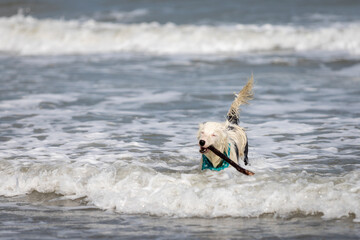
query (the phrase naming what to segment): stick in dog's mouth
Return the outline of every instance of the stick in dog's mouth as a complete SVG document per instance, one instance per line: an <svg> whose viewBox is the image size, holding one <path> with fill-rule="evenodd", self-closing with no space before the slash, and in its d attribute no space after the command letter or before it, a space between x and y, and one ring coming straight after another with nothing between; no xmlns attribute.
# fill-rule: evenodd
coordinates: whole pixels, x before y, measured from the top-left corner
<svg viewBox="0 0 360 240"><path fill-rule="evenodd" d="M215 154L227 162L240 172L246 175L253 175L256 174L248 170L243 168L237 164L228 157L215 148L215 147L211 145L205 150L210 150ZM200 151L202 150L201 148Z"/></svg>

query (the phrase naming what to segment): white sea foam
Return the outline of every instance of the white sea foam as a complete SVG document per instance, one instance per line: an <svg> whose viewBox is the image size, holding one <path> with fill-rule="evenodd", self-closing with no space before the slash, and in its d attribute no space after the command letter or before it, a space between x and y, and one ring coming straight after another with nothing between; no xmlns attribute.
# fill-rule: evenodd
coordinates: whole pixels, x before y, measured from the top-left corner
<svg viewBox="0 0 360 240"><path fill-rule="evenodd" d="M310 174L304 171L297 173L288 173L265 171L259 171L252 177L245 176L231 170L218 173L193 171L189 173L173 172L161 173L147 167L134 165L128 165L122 162L110 165L72 164L65 165L59 164L33 164L26 166L17 165L10 162L2 161L0 171L0 195L8 196L29 193L35 190L42 193L53 192L61 194L70 199L85 197L90 205L94 205L101 209L131 214L149 214L182 217L219 217L223 216L244 217L255 217L270 213L279 216L290 216L294 214L321 214L326 219L333 219L355 215L355 221L360 221L360 174L358 170L337 176L325 176Z"/></svg>
<svg viewBox="0 0 360 240"><path fill-rule="evenodd" d="M91 20L86 21L72 20L38 19L30 16L19 15L0 18L0 51L14 53L22 55L63 54L83 54L117 52L131 52L157 54L231 54L251 52L278 51L303 52L326 52L332 54L346 54L352 56L360 56L360 23L356 22L348 23L334 23L330 25L321 27L308 27L264 24L266 25L246 25L240 24L228 26L193 25L185 25L150 23L132 24L108 23Z"/></svg>

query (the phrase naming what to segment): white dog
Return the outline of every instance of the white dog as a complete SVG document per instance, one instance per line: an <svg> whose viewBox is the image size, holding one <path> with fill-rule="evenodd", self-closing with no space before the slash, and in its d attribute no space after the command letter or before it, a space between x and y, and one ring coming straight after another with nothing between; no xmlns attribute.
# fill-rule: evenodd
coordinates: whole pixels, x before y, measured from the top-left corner
<svg viewBox="0 0 360 240"><path fill-rule="evenodd" d="M246 166L248 163L248 142L245 130L238 125L239 119L240 105L249 103L247 102L253 98L253 75L251 77L243 88L236 96L227 114L227 118L225 122L206 122L199 125L198 137L200 148L200 153L202 153L202 160L201 162L202 170L209 169L219 171L229 166L229 164L209 150L207 148L212 145L221 152L222 152L235 162L238 163L239 159L243 159Z"/></svg>

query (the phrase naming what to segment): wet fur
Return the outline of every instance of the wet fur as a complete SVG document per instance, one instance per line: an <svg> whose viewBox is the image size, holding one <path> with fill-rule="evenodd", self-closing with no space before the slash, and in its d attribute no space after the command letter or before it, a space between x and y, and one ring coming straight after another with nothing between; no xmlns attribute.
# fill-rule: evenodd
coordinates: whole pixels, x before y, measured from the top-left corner
<svg viewBox="0 0 360 240"><path fill-rule="evenodd" d="M201 140L205 141L204 145L200 147L200 151L206 151L203 153L211 162L214 167L216 167L221 163L221 159L211 151L206 148L212 145L221 152L226 152L230 142L230 157L234 162L238 163L241 158L247 165L248 142L246 134L243 128L238 125L239 120L240 106L249 103L247 102L253 98L253 75L251 77L243 88L236 96L228 112L226 122L206 122L199 125L198 138L199 142Z"/></svg>

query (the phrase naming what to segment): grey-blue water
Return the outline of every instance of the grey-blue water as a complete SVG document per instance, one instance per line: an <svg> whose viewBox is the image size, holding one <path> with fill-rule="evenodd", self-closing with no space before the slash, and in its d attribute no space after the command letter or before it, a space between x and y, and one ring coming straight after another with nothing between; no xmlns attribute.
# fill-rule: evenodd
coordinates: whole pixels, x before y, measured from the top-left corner
<svg viewBox="0 0 360 240"><path fill-rule="evenodd" d="M58 239L62 238L171 239L360 239L360 104L360 2L354 1L102 1L39 1L0 1L0 239ZM196 137L198 124L205 121L223 121L236 92L244 85L252 73L255 80L255 99L242 108L240 120L248 135L250 166L246 167L256 173L251 178L229 169L220 172L200 171L200 155Z"/></svg>

